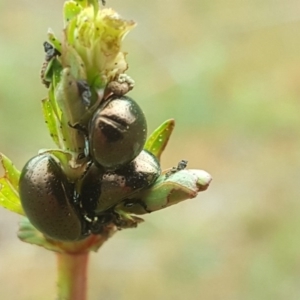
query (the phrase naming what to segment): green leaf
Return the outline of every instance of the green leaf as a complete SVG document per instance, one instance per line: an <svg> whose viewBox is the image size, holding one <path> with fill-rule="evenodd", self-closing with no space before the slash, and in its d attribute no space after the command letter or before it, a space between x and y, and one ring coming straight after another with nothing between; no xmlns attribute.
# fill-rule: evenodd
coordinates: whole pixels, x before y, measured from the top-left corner
<svg viewBox="0 0 300 300"><path fill-rule="evenodd" d="M72 1L67 1L64 3L63 12L64 22L67 23L75 17L81 12L82 8L76 2Z"/></svg>
<svg viewBox="0 0 300 300"><path fill-rule="evenodd" d="M0 162L2 165L4 169L5 173L4 177L8 180L15 190L18 191L19 187L19 182L20 172L14 165L4 154L0 153Z"/></svg>
<svg viewBox="0 0 300 300"><path fill-rule="evenodd" d="M51 104L51 101L47 98L42 100L42 107L45 121L47 125L50 135L52 138L54 142L59 148L63 148L64 147L63 138L64 140L60 127L61 127L60 122L57 117Z"/></svg>
<svg viewBox="0 0 300 300"><path fill-rule="evenodd" d="M99 1L97 0L87 0L90 5L94 6L94 7L95 12L96 14L99 9Z"/></svg>
<svg viewBox="0 0 300 300"><path fill-rule="evenodd" d="M178 203L188 199L195 198L198 193L207 189L212 179L210 175L206 172L201 170L181 170L169 175L165 174L161 176L151 188L134 195L134 199L129 199L123 202L116 207L116 212L120 211L135 214L143 214L148 213L162 209Z"/></svg>
<svg viewBox="0 0 300 300"><path fill-rule="evenodd" d="M18 192L19 180L20 173L13 164L7 157L0 153L0 162L5 171L4 175L0 180L0 206L1 206L11 211L19 214L24 215L24 212L20 201Z"/></svg>
<svg viewBox="0 0 300 300"><path fill-rule="evenodd" d="M168 142L173 130L175 126L175 122L174 119L171 119L166 121L162 124L151 134L147 140L144 148L149 151L154 155L156 156L159 161L161 156L161 155L165 148Z"/></svg>
<svg viewBox="0 0 300 300"><path fill-rule="evenodd" d="M76 38L77 34L76 35L77 30L76 29L78 25L77 24L77 20L78 19L74 18L68 23L65 29L65 44L68 43L70 45L74 45L74 42Z"/></svg>
<svg viewBox="0 0 300 300"><path fill-rule="evenodd" d="M84 115L88 110L88 106L83 101L78 88L77 81L74 76L72 76L70 68L65 68L62 72L61 80L57 87L55 97L56 95L56 100L59 106L62 113L70 123L70 124L74 125L80 122L80 121Z"/></svg>
<svg viewBox="0 0 300 300"><path fill-rule="evenodd" d="M79 91L77 81L72 75L69 68L65 68L62 72L61 80L56 89L55 94L55 98L58 105L62 113L62 116L60 122L64 145L64 149L68 149L68 150L78 154L83 153L86 145L85 137L82 131L80 131L71 127L70 124L74 126L79 123L81 124L81 119L85 114L88 110L88 106L86 104L83 100Z"/></svg>
<svg viewBox="0 0 300 300"><path fill-rule="evenodd" d="M65 68L64 68L62 76L64 76L67 78L71 77L75 80L86 80L87 78L86 72L85 65L82 59L78 53L73 46L66 44L61 59L62 59L62 63Z"/></svg>
<svg viewBox="0 0 300 300"><path fill-rule="evenodd" d="M83 8L87 7L89 2L89 0L72 0L75 2Z"/></svg>
<svg viewBox="0 0 300 300"><path fill-rule="evenodd" d="M13 212L23 215L25 215L19 197L18 193L16 191L6 178L0 178L0 205L5 208Z"/></svg>
<svg viewBox="0 0 300 300"><path fill-rule="evenodd" d="M56 58L52 58L49 62L45 70L43 78L46 82L52 83L55 89L55 87L57 83L60 79L60 75L62 70L62 67L60 63Z"/></svg>
<svg viewBox="0 0 300 300"><path fill-rule="evenodd" d="M49 101L51 105L52 110L55 115L57 120L60 121L61 121L62 112L61 111L57 103L55 93L57 84L60 82L61 77L60 75L58 79L55 75L53 78L53 81L51 86L50 86L48 94ZM58 125L60 129L60 123L56 124Z"/></svg>
<svg viewBox="0 0 300 300"><path fill-rule="evenodd" d="M53 45L55 49L59 51L61 54L62 52L62 45L58 38L57 38L52 30L53 29L48 29L48 41Z"/></svg>

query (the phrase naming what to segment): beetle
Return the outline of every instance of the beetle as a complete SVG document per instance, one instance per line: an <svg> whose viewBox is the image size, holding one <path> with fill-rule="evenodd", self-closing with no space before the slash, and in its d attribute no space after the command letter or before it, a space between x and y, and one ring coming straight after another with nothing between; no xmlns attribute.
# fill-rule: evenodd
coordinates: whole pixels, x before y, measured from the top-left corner
<svg viewBox="0 0 300 300"><path fill-rule="evenodd" d="M19 189L21 202L24 210L31 223L40 231L47 236L56 240L69 241L79 240L85 237L90 231L87 223L83 216L73 203L73 196L74 186L67 178L59 164L50 154L43 154L34 157L28 161L22 170L19 183Z"/></svg>
<svg viewBox="0 0 300 300"><path fill-rule="evenodd" d="M89 149L90 154L93 160L97 165L110 170L115 170L123 166L133 160L142 150L146 141L147 131L147 124L145 116L141 109L135 101L129 97L125 96L118 96L114 95L101 104L99 108L94 114L90 122L88 131Z"/></svg>
<svg viewBox="0 0 300 300"><path fill-rule="evenodd" d="M79 197L82 207L88 212L100 214L117 204L125 198L144 188L151 186L159 176L161 173L160 165L156 157L144 149L133 161L114 171L108 171L93 164L91 166L79 184Z"/></svg>

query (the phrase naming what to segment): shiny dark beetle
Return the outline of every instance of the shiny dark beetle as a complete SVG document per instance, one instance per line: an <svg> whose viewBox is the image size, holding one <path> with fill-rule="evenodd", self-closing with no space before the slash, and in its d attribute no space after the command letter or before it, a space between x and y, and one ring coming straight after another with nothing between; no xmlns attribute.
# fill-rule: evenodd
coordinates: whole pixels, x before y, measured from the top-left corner
<svg viewBox="0 0 300 300"><path fill-rule="evenodd" d="M153 184L160 174L161 172L159 163L156 158L156 157L147 151L143 150L134 160L119 169L112 171L106 171L93 164L87 172L82 181L79 193L80 200L83 207L86 211L95 213L96 215L105 211L136 192Z"/></svg>
<svg viewBox="0 0 300 300"><path fill-rule="evenodd" d="M103 103L95 113L90 123L89 130L89 151L94 162L100 166L112 170L118 169L133 160L142 150L146 140L147 132L147 126L145 117L141 109L135 101L129 97L123 96L122 97L114 96Z"/></svg>
<svg viewBox="0 0 300 300"><path fill-rule="evenodd" d="M52 156L48 154L42 154L30 159L24 167L21 173L19 184L19 189L22 205L25 212L31 223L40 231L51 238L66 241L74 241L83 238L86 231L86 223L83 217L73 204L73 185L67 179L60 166Z"/></svg>

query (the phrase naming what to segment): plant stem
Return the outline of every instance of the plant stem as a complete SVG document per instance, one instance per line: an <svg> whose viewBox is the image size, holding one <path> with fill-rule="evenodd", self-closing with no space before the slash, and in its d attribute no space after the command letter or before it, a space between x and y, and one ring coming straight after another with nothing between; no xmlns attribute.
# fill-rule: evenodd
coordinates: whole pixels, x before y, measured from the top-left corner
<svg viewBox="0 0 300 300"><path fill-rule="evenodd" d="M57 253L58 275L58 280L57 284L58 292L58 300L86 300L87 288L87 269L89 254L88 250L87 252L75 253Z"/></svg>

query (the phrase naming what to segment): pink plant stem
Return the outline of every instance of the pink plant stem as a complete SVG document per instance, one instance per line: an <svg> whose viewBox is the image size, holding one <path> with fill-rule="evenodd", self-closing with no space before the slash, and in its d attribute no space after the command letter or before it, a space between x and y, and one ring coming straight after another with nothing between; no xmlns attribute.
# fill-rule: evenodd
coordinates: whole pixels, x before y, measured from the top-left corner
<svg viewBox="0 0 300 300"><path fill-rule="evenodd" d="M58 280L57 284L58 290L58 300L87 300L87 269L89 254L88 250L87 252L75 253L57 253L58 275Z"/></svg>

